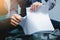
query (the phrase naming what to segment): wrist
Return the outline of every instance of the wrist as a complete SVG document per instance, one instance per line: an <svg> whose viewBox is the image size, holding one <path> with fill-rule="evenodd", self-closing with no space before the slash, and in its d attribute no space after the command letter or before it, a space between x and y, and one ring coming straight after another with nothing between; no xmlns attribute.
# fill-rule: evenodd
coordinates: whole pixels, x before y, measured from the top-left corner
<svg viewBox="0 0 60 40"><path fill-rule="evenodd" d="M17 14L18 12L14 10L11 10L9 16L9 18L12 17L13 14Z"/></svg>
<svg viewBox="0 0 60 40"><path fill-rule="evenodd" d="M26 15L26 13L21 13L20 15L23 17L27 16Z"/></svg>

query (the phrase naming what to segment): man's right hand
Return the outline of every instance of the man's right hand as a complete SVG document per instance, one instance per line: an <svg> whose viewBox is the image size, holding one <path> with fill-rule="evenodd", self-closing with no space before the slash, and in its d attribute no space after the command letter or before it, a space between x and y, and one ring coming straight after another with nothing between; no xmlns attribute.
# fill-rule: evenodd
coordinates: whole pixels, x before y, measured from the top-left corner
<svg viewBox="0 0 60 40"><path fill-rule="evenodd" d="M13 14L11 18L11 22L10 22L13 26L17 26L19 23L20 22L22 21L22 17L18 14Z"/></svg>

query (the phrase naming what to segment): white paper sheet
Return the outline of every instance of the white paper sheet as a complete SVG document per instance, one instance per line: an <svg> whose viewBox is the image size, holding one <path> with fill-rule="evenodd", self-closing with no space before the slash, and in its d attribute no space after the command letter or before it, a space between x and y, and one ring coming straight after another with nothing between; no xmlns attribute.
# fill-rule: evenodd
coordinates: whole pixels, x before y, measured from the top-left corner
<svg viewBox="0 0 60 40"><path fill-rule="evenodd" d="M25 9L27 10L27 15L25 19L21 22L23 29L26 35L28 35L38 32L49 32L47 31L51 32L49 31L54 31L54 29L49 17L48 11L48 7L47 9L48 6L43 6L39 8L38 7L37 11L33 12L30 11L30 8Z"/></svg>

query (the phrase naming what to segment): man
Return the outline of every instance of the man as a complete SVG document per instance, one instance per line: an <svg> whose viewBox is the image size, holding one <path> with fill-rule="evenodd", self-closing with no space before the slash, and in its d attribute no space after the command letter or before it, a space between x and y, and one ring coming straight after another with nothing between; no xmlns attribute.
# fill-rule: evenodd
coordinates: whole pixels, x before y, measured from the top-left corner
<svg viewBox="0 0 60 40"><path fill-rule="evenodd" d="M11 23L13 26L17 26L19 23L20 22L22 21L22 17L26 16L26 9L24 8L29 7L30 7L30 11L35 11L37 8L42 6L43 5L42 0L17 0L15 2L13 5L15 6L14 8L12 5L12 14L13 14L11 18ZM52 8L55 6L56 0L46 0L44 1L48 2L48 6L49 6L48 10L54 9ZM21 8L21 14L19 16L17 13L16 7L17 8L16 5L14 5L16 2L17 1L18 1L19 4ZM38 33L37 32L37 34L38 34ZM27 40L27 39L26 38L26 40Z"/></svg>
<svg viewBox="0 0 60 40"><path fill-rule="evenodd" d="M18 25L19 23L22 20L22 17L23 15L25 16L26 15L26 13L24 13L26 10L24 9L25 7L30 7L30 9L31 11L35 11L39 7L43 5L43 3L41 3L41 0L29 0L29 1L28 0L24 1L24 0L18 0L19 4L21 8L21 11L24 11L19 15L15 13L15 14L13 14L13 16L11 17L11 24L15 26ZM46 0L46 1L49 1L48 5L49 5L49 8L48 8L49 10L52 9L55 6L55 0ZM15 10L15 12L17 11ZM27 1L28 1L28 2ZM16 2L15 2L16 3ZM25 2L25 3L24 3ZM25 14L25 15L24 14ZM18 18L17 18L18 17Z"/></svg>

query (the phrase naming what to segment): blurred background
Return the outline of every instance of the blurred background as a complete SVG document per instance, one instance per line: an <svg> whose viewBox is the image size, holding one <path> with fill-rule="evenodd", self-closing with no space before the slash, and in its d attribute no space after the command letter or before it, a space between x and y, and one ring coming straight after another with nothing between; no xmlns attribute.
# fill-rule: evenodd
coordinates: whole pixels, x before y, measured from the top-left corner
<svg viewBox="0 0 60 40"><path fill-rule="evenodd" d="M60 22L60 0L56 0L56 5L49 13L51 19L55 20Z"/></svg>

